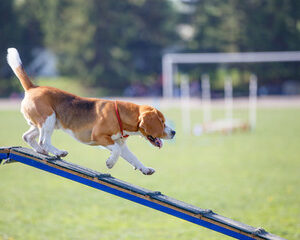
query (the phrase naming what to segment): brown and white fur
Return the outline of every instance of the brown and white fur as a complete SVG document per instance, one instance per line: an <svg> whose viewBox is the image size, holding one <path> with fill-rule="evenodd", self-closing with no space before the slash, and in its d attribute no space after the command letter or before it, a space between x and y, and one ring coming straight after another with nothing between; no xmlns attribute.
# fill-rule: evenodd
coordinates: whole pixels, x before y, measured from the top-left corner
<svg viewBox="0 0 300 240"><path fill-rule="evenodd" d="M60 150L53 146L51 142L51 135L55 129L61 129L69 134L77 140L88 145L97 146L102 146L110 150L111 154L106 162L107 168L112 168L115 164L120 156L130 163L135 169L139 169L143 174L150 175L156 171L152 168L144 166L128 148L126 144L126 139L121 136L120 128L116 114L114 101L105 100L93 98L83 98L53 87L39 86L34 85L31 81L23 68L18 52L15 48L9 48L7 58L8 63L20 81L25 91L25 96L21 105L21 111L31 128L23 134L23 138L36 152L44 154L50 153L59 157L63 157L67 155L68 151ZM154 108L146 105L139 105L127 102L118 101L118 109L124 130L124 134L143 136L155 146L162 147L162 141L159 139L172 139L176 132L165 124L165 119L162 113ZM35 141L38 136L40 141Z"/></svg>

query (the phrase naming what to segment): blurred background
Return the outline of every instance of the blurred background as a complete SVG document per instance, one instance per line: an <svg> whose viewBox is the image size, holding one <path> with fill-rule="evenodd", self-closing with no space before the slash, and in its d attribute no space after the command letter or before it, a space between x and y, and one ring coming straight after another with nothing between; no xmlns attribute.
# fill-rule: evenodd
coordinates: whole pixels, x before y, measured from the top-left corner
<svg viewBox="0 0 300 240"><path fill-rule="evenodd" d="M19 49L25 67L30 74L39 80L54 80L78 82L80 86L92 90L88 95L105 96L111 95L120 96L162 96L162 56L167 53L194 52L246 52L269 51L298 51L300 42L299 1L293 0L279 0L273 1L261 0L241 1L171 0L167 1L151 0L130 0L115 2L111 1L53 0L2 0L1 4L0 35L1 51L0 70L1 98L20 92L19 83L6 80L13 75L5 61L6 49L13 46ZM205 69L197 64L180 67L179 72L188 73L191 77L190 81L194 84L200 81L199 73L204 72L212 74L213 91L217 94L222 88L222 79L226 72L234 77L236 94L244 94L247 81L247 73L254 70L259 77L259 91L261 95L274 94L287 95L300 93L299 77L300 73L299 62L285 63L206 65ZM199 93L196 88L193 92L196 97Z"/></svg>
<svg viewBox="0 0 300 240"><path fill-rule="evenodd" d="M108 151L89 147L76 142L64 133L55 132L52 141L55 146L69 152L66 160L103 172L108 172L116 177L144 187L160 191L165 194L256 227L261 226L271 233L295 240L300 238L300 68L300 0L124 0L120 1L104 0L0 0L0 146L25 145L21 136L29 128L19 110L24 91L6 62L6 48L13 47L18 49L25 69L37 84L57 87L82 96L118 99L149 104L160 109L166 117L168 124L177 129L175 140L165 142L163 148L158 151L136 136L128 140L129 147L145 165L157 169L152 177L141 175L121 159L112 170L106 169L105 162L109 155ZM231 239L222 235L114 197L18 164L0 166L0 239L215 239ZM172 95L164 94L165 78L163 71L163 60L171 54L198 53L287 52L293 52L298 60L262 62L201 63L185 64L171 62Z"/></svg>

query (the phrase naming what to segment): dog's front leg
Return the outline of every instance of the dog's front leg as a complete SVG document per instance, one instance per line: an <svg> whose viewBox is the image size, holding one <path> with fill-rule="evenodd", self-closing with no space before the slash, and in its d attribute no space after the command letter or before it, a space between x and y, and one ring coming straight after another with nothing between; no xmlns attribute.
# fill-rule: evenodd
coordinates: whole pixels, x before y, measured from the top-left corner
<svg viewBox="0 0 300 240"><path fill-rule="evenodd" d="M151 175L156 171L152 168L144 166L142 162L140 162L137 158L129 149L126 144L127 143L124 143L121 148L121 154L120 154L122 158L123 158L132 165L135 169L139 169L143 174L147 175Z"/></svg>
<svg viewBox="0 0 300 240"><path fill-rule="evenodd" d="M121 147L120 143L116 142L112 145L107 145L109 146L105 147L111 151L111 156L106 160L106 164L109 169L111 169L116 163L121 153Z"/></svg>

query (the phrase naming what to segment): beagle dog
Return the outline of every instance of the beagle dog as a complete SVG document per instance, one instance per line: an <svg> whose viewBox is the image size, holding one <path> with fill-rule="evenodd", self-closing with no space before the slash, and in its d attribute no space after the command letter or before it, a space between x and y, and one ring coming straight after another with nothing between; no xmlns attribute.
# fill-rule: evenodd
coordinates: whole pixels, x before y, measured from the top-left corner
<svg viewBox="0 0 300 240"><path fill-rule="evenodd" d="M61 129L82 143L94 146L103 146L112 152L106 162L107 168L112 168L116 163L120 156L130 163L134 168L139 170L146 175L151 175L156 171L152 168L144 166L128 148L126 144L127 136L135 135L139 135L145 138L154 146L161 148L163 144L161 139L172 139L176 132L165 124L165 119L162 113L153 107L145 105L139 105L132 103L120 101L112 101L93 98L88 98L80 97L56 88L43 86L37 86L32 83L22 66L18 51L14 48L9 48L7 56L8 63L20 81L25 91L25 95L21 105L21 111L31 128L23 135L24 141L30 145L35 151L42 154L46 154L50 153L58 157L65 157L69 152L58 149L51 144L51 135L55 129ZM39 142L35 141L39 135Z"/></svg>

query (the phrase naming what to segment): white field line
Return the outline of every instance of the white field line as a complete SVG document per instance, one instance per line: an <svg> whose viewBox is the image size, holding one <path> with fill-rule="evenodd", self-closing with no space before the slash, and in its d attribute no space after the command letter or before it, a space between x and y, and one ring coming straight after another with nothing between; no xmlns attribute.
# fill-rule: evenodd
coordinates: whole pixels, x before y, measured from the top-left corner
<svg viewBox="0 0 300 240"><path fill-rule="evenodd" d="M300 108L300 96L287 97L270 96L266 97L259 97L257 100L257 108ZM152 97L146 98L134 98L114 97L110 97L106 99L117 99L122 101L126 101L133 102L139 104L145 104L153 106L162 109L177 108L180 106L181 102L180 98L175 99L151 98ZM20 109L21 99L0 99L0 110L15 110ZM244 108L248 108L249 98L233 98L233 106L235 109ZM190 109L202 109L202 102L200 98L190 98ZM224 99L212 99L211 104L213 108L219 108L224 109Z"/></svg>

